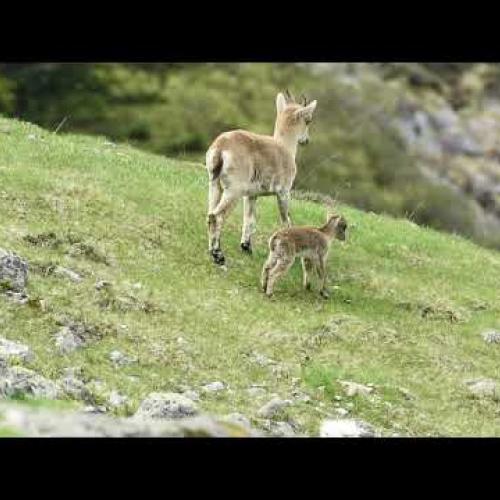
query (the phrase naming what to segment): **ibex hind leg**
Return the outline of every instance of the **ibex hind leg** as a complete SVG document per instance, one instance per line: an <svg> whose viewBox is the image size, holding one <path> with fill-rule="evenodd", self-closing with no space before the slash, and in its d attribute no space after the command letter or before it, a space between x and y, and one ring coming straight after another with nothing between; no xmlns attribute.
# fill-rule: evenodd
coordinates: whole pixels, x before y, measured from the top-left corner
<svg viewBox="0 0 500 500"><path fill-rule="evenodd" d="M220 202L223 192L222 188L218 179L210 181L209 185L208 200L208 217L207 221L208 225L208 240L209 252L211 252L215 247L216 240L215 242L216 221L215 216L211 217L211 215L214 211Z"/></svg>
<svg viewBox="0 0 500 500"><path fill-rule="evenodd" d="M226 191L224 191L222 198L216 208L208 216L208 224L210 243L210 250L214 263L218 265L222 265L225 264L225 258L220 246L220 241L221 233L224 221L234 208L238 199L238 197L231 194Z"/></svg>
<svg viewBox="0 0 500 500"><path fill-rule="evenodd" d="M251 237L255 231L256 219L256 197L249 197L245 196L243 199L244 204L243 219L242 237L240 246L242 251L248 254L252 255L252 248Z"/></svg>
<svg viewBox="0 0 500 500"><path fill-rule="evenodd" d="M277 256L273 253L271 252L268 257L263 267L261 277L261 283L262 291L265 293L267 290L269 275L270 272L272 268L276 265L277 261Z"/></svg>
<svg viewBox="0 0 500 500"><path fill-rule="evenodd" d="M285 274L288 273L287 272L293 264L295 259L294 258L280 257L274 267L269 271L269 275L267 285L266 294L269 298L273 295L274 287L277 280Z"/></svg>

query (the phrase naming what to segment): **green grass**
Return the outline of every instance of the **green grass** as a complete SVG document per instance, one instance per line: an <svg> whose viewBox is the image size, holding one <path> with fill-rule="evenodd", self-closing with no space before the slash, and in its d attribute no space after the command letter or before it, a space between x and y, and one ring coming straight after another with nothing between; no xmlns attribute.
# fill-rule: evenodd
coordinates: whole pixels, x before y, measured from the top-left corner
<svg viewBox="0 0 500 500"><path fill-rule="evenodd" d="M486 345L479 334L486 328L500 328L498 288L500 281L500 255L460 238L418 227L407 220L397 220L342 206L338 209L352 225L347 243L333 245L329 265L332 296L328 301L302 290L299 262L276 288L274 300L268 300L259 290L260 271L267 254L267 239L278 226L278 211L272 198L258 200L258 224L253 258L239 253L241 206L229 217L222 240L229 266L227 274L211 264L206 250L206 173L201 165L175 161L135 150L126 145L111 146L104 138L53 134L23 122L0 119L0 246L18 252L32 264L28 294L45 302L18 307L1 298L0 319L5 337L30 344L37 356L30 366L49 378L60 377L65 367L81 366L86 379L102 379L108 392L114 389L130 397L130 406L116 413L130 414L151 391L177 391L184 385L197 389L202 384L221 379L233 391L201 398L201 409L219 414L239 411L252 418L267 398L250 398L244 390L252 384L265 384L269 393L288 398L292 392L292 378L299 378L300 389L313 397L310 403L297 403L286 412L308 432L314 435L325 412L334 412L334 396L343 394L338 381L344 379L376 384L375 397L343 397L342 406L352 403L351 415L371 422L386 434L474 436L500 435L499 403L469 399L463 381L475 377L500 378L500 347ZM57 319L64 314L99 327L104 337L67 356L55 355L53 335L58 329ZM321 224L326 210L316 203L294 200L291 209L295 224ZM50 263L65 266L83 274L86 279L76 284L35 270ZM137 364L115 369L107 357L114 348L139 359ZM280 363L280 372L253 364L247 355L256 351ZM94 284L99 280L112 281L113 288L105 305ZM54 232L43 246L30 243L24 236ZM93 251L72 252L76 242ZM416 397L407 400L398 388L405 388Z"/></svg>

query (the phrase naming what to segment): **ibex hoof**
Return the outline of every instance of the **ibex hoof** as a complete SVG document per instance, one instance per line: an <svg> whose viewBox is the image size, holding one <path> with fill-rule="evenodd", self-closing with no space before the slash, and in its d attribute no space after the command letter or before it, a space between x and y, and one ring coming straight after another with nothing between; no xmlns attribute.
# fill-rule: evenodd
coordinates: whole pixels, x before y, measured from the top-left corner
<svg viewBox="0 0 500 500"><path fill-rule="evenodd" d="M330 297L330 293L326 290L321 290L320 294L324 299L328 299Z"/></svg>
<svg viewBox="0 0 500 500"><path fill-rule="evenodd" d="M225 259L224 255L220 249L216 249L218 250L212 250L211 254L213 259L214 263L221 266L225 264Z"/></svg>
<svg viewBox="0 0 500 500"><path fill-rule="evenodd" d="M241 250L245 253L252 255L252 247L250 242L242 242L240 246L241 246Z"/></svg>

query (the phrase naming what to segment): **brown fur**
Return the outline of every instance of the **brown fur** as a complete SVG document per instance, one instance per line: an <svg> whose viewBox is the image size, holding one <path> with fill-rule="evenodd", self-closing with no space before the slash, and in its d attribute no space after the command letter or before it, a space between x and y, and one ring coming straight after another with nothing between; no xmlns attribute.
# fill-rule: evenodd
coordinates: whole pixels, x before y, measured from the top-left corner
<svg viewBox="0 0 500 500"><path fill-rule="evenodd" d="M236 130L223 133L216 138L208 150L206 156L206 167L209 174L208 228L209 238L209 249L215 262L219 264L224 264L224 256L220 247L220 239L223 223L241 197L244 201L244 217L241 244L243 250L251 253L251 237L255 230L255 210L257 197L276 194L282 223L290 225L288 206L291 189L297 172L295 160L297 145L308 141L308 126L316 106L316 101L305 106L295 103L289 95L278 94L276 103L277 114L273 136L262 135L243 130Z"/></svg>
<svg viewBox="0 0 500 500"><path fill-rule="evenodd" d="M306 289L310 289L309 274L315 269L321 281L320 294L325 297L329 295L326 288L327 270L327 259L331 243L334 239L345 240L346 236L347 223L343 217L336 215L330 215L327 220L326 224L318 228L310 227L294 227L280 230L274 233L269 242L269 248L270 252L267 260L263 267L261 280L262 288L266 295L272 296L275 283L281 277L290 269L297 257L301 257L303 270L303 284Z"/></svg>

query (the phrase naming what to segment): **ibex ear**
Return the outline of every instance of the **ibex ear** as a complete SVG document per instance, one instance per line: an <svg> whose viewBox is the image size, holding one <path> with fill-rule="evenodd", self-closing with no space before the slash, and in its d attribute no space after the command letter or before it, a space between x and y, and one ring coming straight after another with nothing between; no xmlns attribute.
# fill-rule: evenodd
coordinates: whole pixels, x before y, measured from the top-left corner
<svg viewBox="0 0 500 500"><path fill-rule="evenodd" d="M276 103L277 113L280 113L285 109L286 105L286 99L282 92L278 93L276 99Z"/></svg>
<svg viewBox="0 0 500 500"><path fill-rule="evenodd" d="M316 99L306 106L298 110L294 113L297 118L313 119L312 118L312 116L316 108L317 103Z"/></svg>

